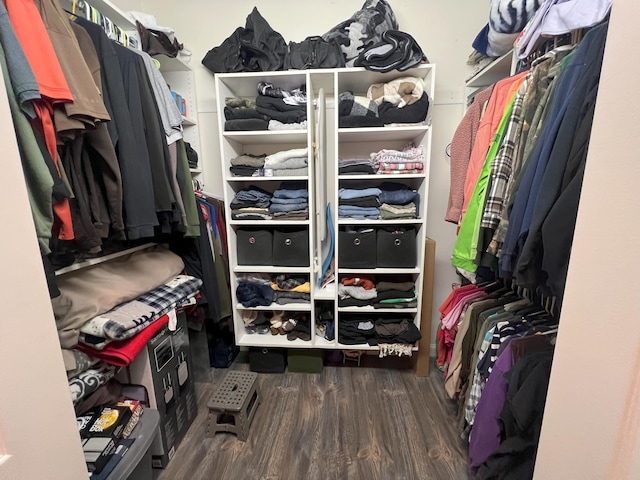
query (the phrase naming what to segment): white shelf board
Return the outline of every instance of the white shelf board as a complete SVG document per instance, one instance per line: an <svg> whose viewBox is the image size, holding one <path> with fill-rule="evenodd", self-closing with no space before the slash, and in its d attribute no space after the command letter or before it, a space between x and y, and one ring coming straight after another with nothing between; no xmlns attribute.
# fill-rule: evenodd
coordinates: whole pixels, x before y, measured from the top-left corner
<svg viewBox="0 0 640 480"><path fill-rule="evenodd" d="M371 346L367 344L349 345L337 343L336 348L342 350L351 350L374 351L379 351L379 347L377 345ZM411 351L418 351L418 346L413 346Z"/></svg>
<svg viewBox="0 0 640 480"><path fill-rule="evenodd" d="M338 307L338 312L343 313L408 313L417 313L418 309L416 308L375 308L372 306L367 306L359 307L356 306L352 307Z"/></svg>
<svg viewBox="0 0 640 480"><path fill-rule="evenodd" d="M422 64L402 72L395 70L384 73L370 71L362 67L353 67L338 69L338 85L340 93L346 90L352 91L357 94L366 92L367 88L372 84L377 83L386 83L397 78L405 77L409 76L423 78L427 77L434 69L434 64Z"/></svg>
<svg viewBox="0 0 640 480"><path fill-rule="evenodd" d="M182 122L183 126L193 126L197 125L197 122L193 119L189 117L183 116L182 117Z"/></svg>
<svg viewBox="0 0 640 480"><path fill-rule="evenodd" d="M313 344L314 344L314 348L331 349L335 349L336 347L336 342L335 340L331 341L327 340L323 337L320 336L316 334Z"/></svg>
<svg viewBox="0 0 640 480"><path fill-rule="evenodd" d="M356 219L340 218L337 223L340 225L393 225L407 224L409 225L420 224L424 223L422 219L408 219L370 220L360 220Z"/></svg>
<svg viewBox="0 0 640 480"><path fill-rule="evenodd" d="M239 346L253 346L270 347L293 348L313 348L314 346L311 341L304 341L297 339L293 341L289 341L286 335L271 335L270 333L264 334L249 334L245 333L235 342Z"/></svg>
<svg viewBox="0 0 640 480"><path fill-rule="evenodd" d="M307 144L307 130L276 130L274 131L227 131L223 132L223 137L237 142L244 145L259 144L286 144L290 143Z"/></svg>
<svg viewBox="0 0 640 480"><path fill-rule="evenodd" d="M365 273L382 275L380 274L417 274L421 272L421 269L417 267L413 268L375 268L363 269L341 268L338 269L339 274L361 274Z"/></svg>
<svg viewBox="0 0 640 480"><path fill-rule="evenodd" d="M430 126L426 125L414 125L402 127L378 127L356 128L338 128L339 141L344 143L355 142L379 141L408 140L412 140L424 134L429 130Z"/></svg>
<svg viewBox="0 0 640 480"><path fill-rule="evenodd" d="M296 267L274 266L252 266L240 265L233 268L234 273L310 273L311 267Z"/></svg>
<svg viewBox="0 0 640 480"><path fill-rule="evenodd" d="M157 243L147 243L141 245L117 252L94 258L89 259L72 264L56 271L54 275L58 276L63 275L70 272L116 259L138 251L144 250L157 245Z"/></svg>
<svg viewBox="0 0 640 480"><path fill-rule="evenodd" d="M327 285L323 288L315 290L314 296L315 300L335 300L336 292L336 283L334 282Z"/></svg>
<svg viewBox="0 0 640 480"><path fill-rule="evenodd" d="M275 226L279 225L294 226L302 226L311 224L309 220L230 220L229 223L231 225L255 227L264 226Z"/></svg>
<svg viewBox="0 0 640 480"><path fill-rule="evenodd" d="M191 71L191 67L186 63L178 57L173 58L162 54L160 54L153 57L159 61L161 65L160 70L164 72L189 71Z"/></svg>
<svg viewBox="0 0 640 480"><path fill-rule="evenodd" d="M273 303L267 306L245 307L241 304L237 304L236 309L241 310L271 311L273 310L292 311L311 311L311 303L293 303L284 305Z"/></svg>
<svg viewBox="0 0 640 480"><path fill-rule="evenodd" d="M513 50L512 50L497 58L465 83L466 87L481 87L490 85L510 75L512 60Z"/></svg>
<svg viewBox="0 0 640 480"><path fill-rule="evenodd" d="M361 180L384 179L384 180L391 179L422 179L426 177L425 172L420 174L370 174L348 175L338 175L338 180Z"/></svg>
<svg viewBox="0 0 640 480"><path fill-rule="evenodd" d="M202 173L202 169L196 168L190 168L190 173L195 175L200 174Z"/></svg>
<svg viewBox="0 0 640 480"><path fill-rule="evenodd" d="M226 182L244 182L267 181L288 181L301 180L305 181L310 178L307 176L253 176L249 177L228 177Z"/></svg>

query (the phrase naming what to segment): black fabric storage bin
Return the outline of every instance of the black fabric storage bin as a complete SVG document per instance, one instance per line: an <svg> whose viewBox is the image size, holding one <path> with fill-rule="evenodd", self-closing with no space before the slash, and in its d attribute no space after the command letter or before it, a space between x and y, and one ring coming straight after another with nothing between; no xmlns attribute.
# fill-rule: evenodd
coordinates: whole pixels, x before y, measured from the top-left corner
<svg viewBox="0 0 640 480"><path fill-rule="evenodd" d="M287 229L281 229L275 230L273 240L273 265L276 266L302 267L309 266L309 233L307 228L301 230Z"/></svg>
<svg viewBox="0 0 640 480"><path fill-rule="evenodd" d="M413 228L396 227L379 229L377 233L377 267L384 268L412 268L417 266L416 230Z"/></svg>
<svg viewBox="0 0 640 480"><path fill-rule="evenodd" d="M272 265L273 239L273 234L271 231L262 229L241 229L237 231L237 257L238 265Z"/></svg>
<svg viewBox="0 0 640 480"><path fill-rule="evenodd" d="M249 352L249 363L251 372L264 373L284 373L286 364L286 352L284 349L270 348L260 348L250 347Z"/></svg>
<svg viewBox="0 0 640 480"><path fill-rule="evenodd" d="M339 266L346 268L376 268L376 231L373 229L360 229L360 231L339 231Z"/></svg>

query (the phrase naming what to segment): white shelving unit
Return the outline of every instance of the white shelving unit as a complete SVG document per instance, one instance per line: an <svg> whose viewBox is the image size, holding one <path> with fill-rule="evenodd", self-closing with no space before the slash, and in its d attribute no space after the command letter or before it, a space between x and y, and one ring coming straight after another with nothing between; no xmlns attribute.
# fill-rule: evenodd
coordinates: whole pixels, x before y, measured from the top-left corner
<svg viewBox="0 0 640 480"><path fill-rule="evenodd" d="M372 318L377 315L401 315L412 318L416 326L420 325L422 269L426 232L426 220L432 128L430 124L371 128L338 128L338 111L335 100L339 92L350 90L357 95L365 95L370 84L385 82L404 76L415 76L423 78L432 104L434 99L435 65L425 64L405 72L377 73L358 68L299 71L216 74L215 81L224 185L224 191L229 238L230 270L233 290L237 286L239 275L248 273L293 274L308 274L311 282L311 304L272 305L252 309L259 310L309 311L311 320L311 338L309 342L287 340L286 336L246 332L241 314L248 309L240 305L233 291L234 326L237 345L244 346L339 349L376 351L379 347L367 345L341 345L338 341L339 321L342 314L362 314ZM338 307L336 283L318 289L318 263L322 261L324 247L317 241L321 227L318 212L326 210L326 204L314 204L315 189L323 189L326 201L332 204L333 223L336 227L335 245L336 274L408 275L415 281L418 300L415 308ZM296 88L304 83L310 100L307 107L308 130L250 131L224 131L224 102L227 97L256 98L257 84L261 81L268 81L285 89ZM416 266L409 268L387 268L353 269L340 267L338 260L338 229L349 225L380 227L398 225L415 227L417 232ZM238 265L237 252L237 230L246 227L257 227L269 229L292 225L309 228L310 250L309 267L288 267L249 265ZM384 220L337 219L338 191L341 186L360 185L378 186L384 182L401 183L420 192L420 214L418 219ZM235 220L231 218L230 204L237 192L253 184L271 192L290 181L308 181L310 213L309 220L285 221L268 220L262 221ZM425 155L425 168L422 174L376 175L338 175L337 159L351 154L367 156L384 148L400 149L409 142L423 146ZM241 154L267 154L299 147L309 147L309 172L307 176L287 177L233 177L229 171L231 159ZM336 340L330 341L315 334L316 311L321 302L331 302L336 324ZM326 127L327 134L323 145L318 145L320 136L315 135L320 87L324 92L328 103L334 103L336 114L328 116L318 128ZM326 151L325 178L320 178L323 170L314 168L314 144Z"/></svg>
<svg viewBox="0 0 640 480"><path fill-rule="evenodd" d="M285 72L226 74L216 74L215 81L220 130L220 144L224 184L230 267L234 316L234 328L237 345L252 346L298 348L312 348L315 342L313 302L314 286L313 264L314 196L314 186L312 176L314 166L312 130L246 131L225 131L224 102L227 97L255 98L257 94L257 84L261 81L268 81L289 90L305 85L308 91L312 83L308 72ZM255 265L238 265L237 250L237 233L239 229L257 227L274 231L279 228L294 227L309 230L309 250L308 267L287 267ZM258 185L263 189L272 193L279 188L293 181L307 183L309 195L309 220L232 220L230 204L237 192L251 185ZM306 276L312 285L310 303L277 304L248 308L239 303L234 292L242 273L299 274ZM308 147L308 174L303 176L263 177L233 177L229 169L231 159L241 154L272 154L278 151ZM311 330L311 341L303 341L299 339L290 342L285 335L246 333L241 315L244 310L299 312L308 312ZM307 102L307 119L313 118L314 111L313 102Z"/></svg>
<svg viewBox="0 0 640 480"><path fill-rule="evenodd" d="M333 205L339 205L338 192L340 188L352 188L375 187L385 182L399 183L418 191L420 196L419 219L385 220L363 220L344 218L336 218L337 232L348 226L380 228L386 226L412 226L416 228L416 266L412 268L345 268L340 265L339 242L336 242L336 266L338 277L343 274L368 274L375 275L377 279L400 274L409 275L415 282L417 301L417 307L409 308L340 307L336 297L336 340L337 348L353 350L376 351L379 347L366 344L358 345L343 345L339 343L340 320L343 314L363 314L363 320L388 315L410 317L419 329L421 319L420 315L422 300L422 268L425 248L431 141L432 133L431 125L419 125L370 128L336 128L337 138L335 149L335 158L366 157L383 148L400 149L410 141L416 146L422 145L424 150L425 166L422 174L335 175ZM406 72L391 72L384 74L378 74L360 69L346 69L337 73L335 79L335 91L341 92L348 90L364 97L369 86L374 83L387 82L395 78L410 75L424 79L425 89L429 95L430 102L434 102L435 65L423 65ZM335 113L335 123L338 124L338 109Z"/></svg>

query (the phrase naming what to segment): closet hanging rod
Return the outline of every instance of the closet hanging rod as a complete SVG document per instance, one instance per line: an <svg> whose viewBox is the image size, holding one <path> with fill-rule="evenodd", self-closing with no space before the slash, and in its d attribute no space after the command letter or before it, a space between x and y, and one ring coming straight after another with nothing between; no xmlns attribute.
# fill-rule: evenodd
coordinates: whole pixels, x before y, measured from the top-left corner
<svg viewBox="0 0 640 480"><path fill-rule="evenodd" d="M222 201L224 201L224 197L220 195L211 193L205 191L201 191L202 194L215 199Z"/></svg>

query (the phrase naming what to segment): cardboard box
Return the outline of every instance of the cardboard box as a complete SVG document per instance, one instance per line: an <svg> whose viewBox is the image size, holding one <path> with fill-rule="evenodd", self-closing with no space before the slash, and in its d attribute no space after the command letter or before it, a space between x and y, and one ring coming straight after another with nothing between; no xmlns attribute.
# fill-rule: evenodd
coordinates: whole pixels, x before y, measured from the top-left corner
<svg viewBox="0 0 640 480"><path fill-rule="evenodd" d="M140 353L128 368L128 374L122 378L128 383L141 384L148 389L150 407L158 410L160 417L160 427L159 432L151 447L154 468L165 468L192 422L197 412L197 404L194 408L190 399L195 400L195 385L191 377L192 363L189 347L189 340L185 314L181 311L177 316L177 327L173 332L166 328L158 332L147 344L147 348Z"/></svg>
<svg viewBox="0 0 640 480"><path fill-rule="evenodd" d="M101 408L95 416L87 432L89 437L109 437L116 440L120 439L124 430L132 416L132 412L128 406L106 406Z"/></svg>

